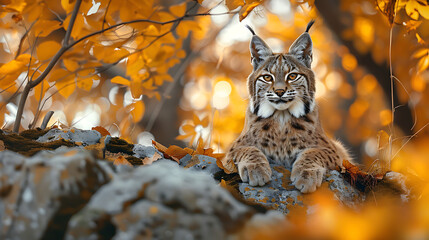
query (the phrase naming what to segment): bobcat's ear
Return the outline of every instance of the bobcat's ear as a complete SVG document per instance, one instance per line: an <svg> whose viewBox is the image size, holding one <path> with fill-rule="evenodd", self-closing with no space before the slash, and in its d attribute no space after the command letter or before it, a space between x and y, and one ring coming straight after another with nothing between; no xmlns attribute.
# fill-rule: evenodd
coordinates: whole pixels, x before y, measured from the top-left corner
<svg viewBox="0 0 429 240"><path fill-rule="evenodd" d="M314 21L311 21L308 25L306 31L302 35L298 37L290 47L289 50L289 54L292 54L306 66L311 69L312 55L312 41L310 36L308 32L312 25L313 25Z"/></svg>
<svg viewBox="0 0 429 240"><path fill-rule="evenodd" d="M255 35L254 31L249 26L245 26L252 32L253 36L250 43L251 61L252 64L255 70L259 67L261 63L265 61L268 57L272 55L272 51L269 47L259 36Z"/></svg>

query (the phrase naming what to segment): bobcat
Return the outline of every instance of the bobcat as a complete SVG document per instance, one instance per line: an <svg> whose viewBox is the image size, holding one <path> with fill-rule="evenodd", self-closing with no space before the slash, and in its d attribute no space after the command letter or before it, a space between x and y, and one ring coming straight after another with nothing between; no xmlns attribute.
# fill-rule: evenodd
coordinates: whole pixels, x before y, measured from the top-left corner
<svg viewBox="0 0 429 240"><path fill-rule="evenodd" d="M247 82L250 100L246 113L245 125L241 134L234 142L223 160L223 164L229 172L238 172L243 182L248 182L253 186L262 186L271 180L272 172L268 161L282 164L291 169L291 180L295 187L304 193L315 191L320 185L327 169L334 169L342 164L342 159L351 159L344 147L338 142L327 137L319 121L318 111L315 101L315 78L314 73L311 69L312 55L312 41L308 32L315 21L311 21L307 26L306 31L291 45L288 53L273 53L266 43L248 26L253 35L250 45L251 59L253 71L249 76Z"/></svg>

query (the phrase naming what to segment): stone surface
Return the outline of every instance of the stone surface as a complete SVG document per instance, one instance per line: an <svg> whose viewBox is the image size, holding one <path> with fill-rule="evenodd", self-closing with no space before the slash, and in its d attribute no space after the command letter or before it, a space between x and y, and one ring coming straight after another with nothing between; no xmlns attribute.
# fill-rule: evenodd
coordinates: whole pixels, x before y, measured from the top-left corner
<svg viewBox="0 0 429 240"><path fill-rule="evenodd" d="M167 160L160 160L151 165L137 168L129 174L118 174L110 183L103 186L92 198L88 205L72 218L68 227L66 238L70 240L75 239L141 239L147 237L155 239L223 239L234 230L239 228L252 214L251 209L236 200L225 190L216 184L214 180L207 174L188 169L181 168L174 162Z"/></svg>
<svg viewBox="0 0 429 240"><path fill-rule="evenodd" d="M272 180L266 185L262 187L253 187L246 183L240 181L238 175L235 178L235 184L239 193L243 195L244 199L264 206L270 209L275 209L285 214L289 214L289 208L296 206L296 205L303 206L303 199L306 195L302 193L293 186L290 180L290 170L281 165L275 164L271 164L272 170ZM328 185L328 188L333 191L336 199L341 204L351 207L355 207L364 201L364 195L357 190L344 180L340 173L336 169L328 172L324 180L325 185ZM188 155L180 160L180 165L187 168L205 172L213 177L222 171L216 164L216 159L208 156L200 155L193 156ZM232 183L227 181L227 184Z"/></svg>
<svg viewBox="0 0 429 240"><path fill-rule="evenodd" d="M157 151L153 146L146 146L138 144L135 144L133 150L134 154L133 156L140 158L152 157L155 153L156 152L157 152L162 155L162 154Z"/></svg>
<svg viewBox="0 0 429 240"><path fill-rule="evenodd" d="M25 158L18 154L8 151L0 151L0 239L38 239L45 238L62 239L67 223L71 216L85 205L93 194L99 187L107 182L108 178L106 174L89 152L78 148L62 148L51 151L43 151L30 158Z"/></svg>
<svg viewBox="0 0 429 240"><path fill-rule="evenodd" d="M293 186L290 180L290 171L283 166L272 164L271 166L273 171L272 180L266 185L262 187L253 187L246 183L240 182L238 187L239 191L244 197L245 199L265 206L271 209L275 209L285 214L288 214L290 208L296 205L303 206L303 199L306 195L302 193ZM323 181L328 184L329 189L333 191L337 200L342 204L352 207L362 202L363 200L363 195L342 178L340 173L338 171L332 170L327 175Z"/></svg>
<svg viewBox="0 0 429 240"><path fill-rule="evenodd" d="M8 151L0 152L0 239L38 239L47 237L57 239L138 239L149 237L156 239L220 239L241 236L234 231L256 228L260 222L288 224L287 218L292 209L303 209L310 215L315 206L307 206L306 195L301 193L290 183L290 170L280 165L272 164L273 173L272 180L264 187L254 187L242 182L237 174L226 175L217 165L215 158L203 155L187 155L181 159L179 163L163 158L161 153L153 147L129 143L121 139L108 136L103 139L97 131L72 129L68 130L51 129L36 141L45 142L62 139L85 146L72 148L62 147L53 151L43 151L30 158ZM343 179L342 175L336 171L330 171L324 179L323 188L331 190L339 204L354 208L364 201L364 196ZM112 159L125 156L141 163L133 167L122 165L115 166ZM105 158L105 151L109 152L110 160L95 160ZM391 173L391 178L402 179Z"/></svg>
<svg viewBox="0 0 429 240"><path fill-rule="evenodd" d="M54 128L50 130L45 134L37 139L37 141L42 142L48 142L56 140L62 139L70 141L77 143L81 143L85 146L94 144L98 143L101 137L101 135L98 131L92 130L83 130L72 128L67 130L57 129L59 128Z"/></svg>
<svg viewBox="0 0 429 240"><path fill-rule="evenodd" d="M187 168L195 170L201 170L201 171L206 173L213 177L217 173L223 170L219 168L216 163L216 158L204 155L198 155L190 156L192 155L187 155L181 159L179 165L184 167Z"/></svg>

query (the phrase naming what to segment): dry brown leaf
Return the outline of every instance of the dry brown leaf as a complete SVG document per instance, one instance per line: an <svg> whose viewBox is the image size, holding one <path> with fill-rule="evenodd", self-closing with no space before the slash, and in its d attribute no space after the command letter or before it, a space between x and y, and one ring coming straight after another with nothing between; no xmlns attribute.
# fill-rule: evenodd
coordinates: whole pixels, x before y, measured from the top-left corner
<svg viewBox="0 0 429 240"><path fill-rule="evenodd" d="M245 5L243 6L239 12L239 21L241 21L245 19L250 13L253 9L260 5L263 1L261 0L254 0L252 1L247 1Z"/></svg>
<svg viewBox="0 0 429 240"><path fill-rule="evenodd" d="M92 130L98 131L102 136L111 135L109 131L107 131L104 127L98 126L94 127L93 126Z"/></svg>
<svg viewBox="0 0 429 240"><path fill-rule="evenodd" d="M152 139L152 143L154 147L158 150L163 153L166 152L167 148L163 145L153 140Z"/></svg>
<svg viewBox="0 0 429 240"><path fill-rule="evenodd" d="M113 164L116 165L127 165L132 167L132 164L130 163L129 162L125 157L121 156L120 156L116 158Z"/></svg>
<svg viewBox="0 0 429 240"><path fill-rule="evenodd" d="M179 162L180 159L189 154L188 153L188 152L182 148L179 147L175 145L170 145L172 146L169 146L165 153L172 157L175 161Z"/></svg>
<svg viewBox="0 0 429 240"><path fill-rule="evenodd" d="M152 157L147 157L142 160L143 164L146 165L152 164L154 162L162 158L162 156L157 152L156 151Z"/></svg>
<svg viewBox="0 0 429 240"><path fill-rule="evenodd" d="M384 177L381 175L376 175L374 176L363 171L358 168L360 167L358 167L347 160L343 160L343 163L341 173L342 173L349 179L350 183L354 186L359 190L363 192L368 188L372 188Z"/></svg>

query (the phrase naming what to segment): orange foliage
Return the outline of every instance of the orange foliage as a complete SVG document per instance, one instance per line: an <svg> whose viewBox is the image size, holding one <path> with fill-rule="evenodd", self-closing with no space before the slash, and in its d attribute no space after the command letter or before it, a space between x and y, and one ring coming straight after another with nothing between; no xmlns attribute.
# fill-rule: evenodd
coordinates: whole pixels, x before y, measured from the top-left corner
<svg viewBox="0 0 429 240"><path fill-rule="evenodd" d="M180 134L177 138L195 146L195 150L172 145L168 148L156 142L154 146L168 158L178 161L186 155L202 154L215 157L219 167L225 169L220 160L231 142L239 135L243 126L247 102L246 78L251 71L248 43L251 35L238 21L245 21L277 51L286 52L289 46L303 30L310 19L317 19L316 26L310 31L314 47L314 59L312 67L317 77L316 94L319 104L321 121L328 134L340 136L356 149L362 149L363 162L370 166L368 174L345 160L343 169L353 182L365 186L371 186L388 170L410 173L428 182L428 149L429 83L429 7L426 0L341 0L338 16L348 15L347 27L338 35L344 41L339 42L317 11L314 0L226 0L219 9L215 0L162 1L165 6L154 0L81 1L68 43L64 41L77 1L61 0L18 0L2 2L0 6L0 28L3 39L0 43L0 123L3 128L11 128L19 101L16 97L26 85L47 74L30 92L23 113L21 128L27 128L36 116L42 116L51 110L56 112L49 125L56 123L61 126L92 127L103 135L112 134L136 142L145 128L146 118L156 114L156 100L165 101L173 97L181 121ZM309 232L317 225L322 237L340 239L361 239L422 236L429 227L428 209L429 198L425 190L417 202L406 206L410 212L409 221L402 221L405 230L396 227L392 213L405 210L393 204L366 207L359 216L336 206L328 196L316 197L315 201L320 202L321 210L307 221L313 223L310 227L304 223L301 230ZM360 56L368 57L381 67L391 62L393 78L400 103L412 107L415 121L413 140L402 137L392 121L394 112L379 83L389 80L389 74L380 79L361 65ZM177 99L171 90L184 85L183 98ZM395 226L393 233L403 234L379 235L379 229ZM62 54L51 70L46 70L57 53ZM158 154L142 161L146 164L159 160ZM280 233L260 231L258 236L265 237ZM117 158L114 164L129 164L125 158ZM213 11L224 13L222 17L209 16ZM171 130L169 140L173 141L177 134ZM151 132L162 132L162 127L156 126ZM349 42L355 51L344 46L343 42ZM296 233L286 227L284 233ZM167 119L169 125L177 124ZM178 113L170 110L170 116Z"/></svg>
<svg viewBox="0 0 429 240"><path fill-rule="evenodd" d="M104 128L100 126L96 126L98 127L92 127L92 130L98 131L101 135L102 136L111 135L109 131L108 131Z"/></svg>

